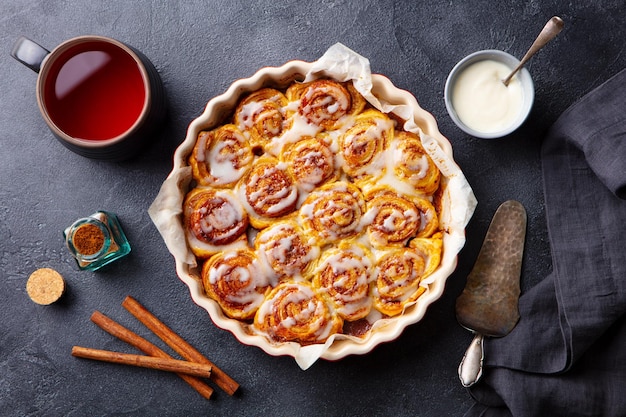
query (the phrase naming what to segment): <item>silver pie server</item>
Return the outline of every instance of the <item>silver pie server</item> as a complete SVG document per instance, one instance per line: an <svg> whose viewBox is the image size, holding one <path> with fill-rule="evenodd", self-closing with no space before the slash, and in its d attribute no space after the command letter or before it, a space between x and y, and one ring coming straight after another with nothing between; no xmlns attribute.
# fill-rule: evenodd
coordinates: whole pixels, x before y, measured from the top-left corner
<svg viewBox="0 0 626 417"><path fill-rule="evenodd" d="M519 319L518 303L520 294L520 278L526 231L527 217L525 209L521 203L511 200L501 204L494 215L475 264L467 279L466 287L456 301L456 316L460 325L475 333L475 335L458 368L459 377L463 386L468 387L477 382L482 374L484 356L483 351L483 337L504 337L515 327Z"/></svg>

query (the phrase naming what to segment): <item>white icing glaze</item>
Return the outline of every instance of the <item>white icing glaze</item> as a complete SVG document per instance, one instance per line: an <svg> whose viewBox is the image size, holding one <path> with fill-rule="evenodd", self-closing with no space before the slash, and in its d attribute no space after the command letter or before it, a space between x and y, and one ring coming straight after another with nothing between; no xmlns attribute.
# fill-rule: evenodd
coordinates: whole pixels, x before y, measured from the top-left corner
<svg viewBox="0 0 626 417"><path fill-rule="evenodd" d="M372 300L369 296L369 283L375 279L376 275L371 261L365 254L362 248L356 245L346 249L340 250L326 257L319 267L318 274L330 267L333 275L339 278L330 283L333 291L327 287L321 290L328 293L335 301L338 313L346 317L348 317L358 314L360 318L369 313L372 304Z"/></svg>
<svg viewBox="0 0 626 417"><path fill-rule="evenodd" d="M222 239L226 239L238 232L237 228L232 228L231 226L243 220L244 213L241 205L237 199L230 192L224 191L217 191L214 198L214 202L218 204L225 200L226 204L220 204L218 208L208 213L204 206L198 211L203 215L200 221L200 227L203 232L209 235L216 231Z"/></svg>
<svg viewBox="0 0 626 417"><path fill-rule="evenodd" d="M520 82L515 76L507 86L501 81L511 72L511 68L500 62L492 60L485 60L471 64L460 73L453 89L452 98L452 104L457 114L463 123L479 132L490 133L505 129L513 124L520 114L523 102L523 90Z"/></svg>
<svg viewBox="0 0 626 417"><path fill-rule="evenodd" d="M335 88L327 86L319 86L315 89L308 89L304 97L308 104L301 107L301 113L316 116L313 122L318 124L328 120L333 120L333 116L339 111L346 112L350 106L349 97L342 94L333 94L337 91ZM327 95L321 100L311 100L314 94L315 93L322 93L322 95Z"/></svg>
<svg viewBox="0 0 626 417"><path fill-rule="evenodd" d="M359 204L362 198L358 193L348 194L348 186L344 183L336 183L331 188L316 191L317 198L308 203L302 205L299 212L301 216L310 220L321 219L321 223L328 227L319 232L333 240L340 238L345 235L360 232L364 226L361 220L363 213ZM326 204L316 209L317 201L321 199L327 199ZM337 202L337 196L344 197ZM331 224L336 227L330 227Z"/></svg>
<svg viewBox="0 0 626 417"><path fill-rule="evenodd" d="M283 131L282 135L275 138L269 146L268 149L271 154L275 156L279 155L283 148L289 144L295 143L305 136L315 137L322 129L320 126L312 123L308 123L306 119L297 113L294 113L291 118L291 125Z"/></svg>
<svg viewBox="0 0 626 417"><path fill-rule="evenodd" d="M391 155L393 159L393 164L404 164L411 173L409 177L409 181L417 181L425 178L428 172L430 165L428 158L425 153L421 157L417 159L408 158L399 145L398 140L395 140L391 149Z"/></svg>
<svg viewBox="0 0 626 417"><path fill-rule="evenodd" d="M283 97L281 94L277 93L270 97L264 97L257 100L250 100L248 101L238 109L239 128L243 131L245 131L251 128L256 124L261 124L267 129L268 125L264 124L264 119L275 117L277 111L279 113L281 118L285 116L285 108L280 106L280 102ZM281 133L282 126L278 125L279 126L274 126L274 130L269 131L270 136L276 136ZM274 104L274 106L266 109L268 102Z"/></svg>
<svg viewBox="0 0 626 417"><path fill-rule="evenodd" d="M386 133L393 128L393 123L389 120L374 118L374 124L369 125L365 131L359 131L358 134L350 133L346 134L343 138L344 144L344 148L343 152L347 157L351 152L351 148L362 146L361 143L365 140L366 142L377 141L384 141ZM375 175L379 173L388 165L385 156L385 152L377 152L371 155L371 159L364 161L361 166L355 167L355 175Z"/></svg>
<svg viewBox="0 0 626 417"><path fill-rule="evenodd" d="M264 321L266 316L272 314L277 314L276 309L278 306L273 303L274 299L282 299L279 305L284 306L290 304L295 304L302 305L302 302L307 302L306 307L301 309L293 316L284 316L277 326L288 329L293 327L302 325L313 330L317 340L324 340L329 337L332 329L332 322L325 313L329 307L322 301L316 298L310 287L296 284L289 284L277 291L273 299L268 299L263 302L257 313L257 320ZM285 313L288 313L291 309L285 308ZM294 287L298 291L291 291ZM289 291L288 296L283 295ZM277 329L270 329L270 331Z"/></svg>
<svg viewBox="0 0 626 417"><path fill-rule="evenodd" d="M399 271L392 264L386 272L390 275L400 279L395 280L389 285L376 287L384 294L387 293L393 293L400 295L394 299L402 301L407 299L414 293L419 281L422 271L411 269L410 274L406 275L401 275ZM417 258L420 256L412 252L405 252L404 256L411 258Z"/></svg>
<svg viewBox="0 0 626 417"><path fill-rule="evenodd" d="M197 161L201 163L206 161L206 143L209 135L205 134L203 134L198 136L196 148L197 148L197 156L196 154Z"/></svg>
<svg viewBox="0 0 626 417"><path fill-rule="evenodd" d="M296 186L291 186L278 189L273 193L264 188L247 194L252 206L262 207L269 203L270 207L266 210L268 214L273 214L278 213L293 204L297 200L298 192ZM272 166L266 167L262 174L257 174L251 175L248 181L250 183L256 183L263 177L270 176L278 170L284 170L284 164L279 166Z"/></svg>
<svg viewBox="0 0 626 417"><path fill-rule="evenodd" d="M258 243L259 248L258 255L259 257L271 272L269 273L275 278L279 278L278 274L271 266L273 261L279 262L280 266L284 268L286 273L296 280L301 278L301 271L298 269L300 265L305 265L318 258L320 249L313 241L307 242L304 236L300 233L290 224L284 223L265 229ZM299 265L288 265L292 259L294 246L298 244L295 240L300 240L303 245L308 245L306 254L299 253Z"/></svg>
<svg viewBox="0 0 626 417"><path fill-rule="evenodd" d="M264 105L262 101L250 101L243 105L240 110L238 114L240 119L240 123L239 127L242 131L246 130L250 128L255 125L255 120L254 116L258 113L263 109Z"/></svg>
<svg viewBox="0 0 626 417"><path fill-rule="evenodd" d="M216 285L220 280L226 284L233 281L239 281L240 284L235 285L239 288L238 292L225 294L225 301L231 303L236 304L241 306L243 312L247 313L255 310L261 305L264 300L264 295L258 292L256 288L262 288L269 285L265 275L260 273L258 262L255 260L246 267L242 266L232 266L225 263L218 263L217 267L212 267L209 272L209 281L211 285ZM223 260L227 261L237 256L237 252L225 253Z"/></svg>
<svg viewBox="0 0 626 417"><path fill-rule="evenodd" d="M248 157L242 160L240 164L242 168L236 169L233 162L239 159L247 153L246 149L241 149L235 154L224 153L223 149L231 145L230 141L217 142L208 153L208 159L207 161L210 169L210 173L213 177L220 178L220 182L229 183L235 182L241 178L245 172L247 166L251 161L252 157L251 152Z"/></svg>

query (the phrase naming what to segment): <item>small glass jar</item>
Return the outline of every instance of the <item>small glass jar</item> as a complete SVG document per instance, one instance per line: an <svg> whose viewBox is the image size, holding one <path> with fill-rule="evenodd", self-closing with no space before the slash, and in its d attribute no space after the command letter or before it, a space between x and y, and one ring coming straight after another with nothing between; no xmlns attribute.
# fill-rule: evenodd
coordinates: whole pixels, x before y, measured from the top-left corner
<svg viewBox="0 0 626 417"><path fill-rule="evenodd" d="M72 255L76 260L80 269L94 271L130 253L131 249L130 245L115 214L103 211L98 211L90 216L77 220L63 232L67 247Z"/></svg>

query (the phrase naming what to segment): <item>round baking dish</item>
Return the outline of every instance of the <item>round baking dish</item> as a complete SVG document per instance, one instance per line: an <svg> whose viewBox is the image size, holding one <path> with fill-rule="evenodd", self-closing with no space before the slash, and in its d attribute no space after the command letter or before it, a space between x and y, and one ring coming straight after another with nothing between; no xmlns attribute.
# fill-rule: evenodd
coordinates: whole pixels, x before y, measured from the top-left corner
<svg viewBox="0 0 626 417"><path fill-rule="evenodd" d="M207 296L203 289L198 263L186 244L182 223L182 202L189 187L191 174L188 159L199 133L218 126L231 116L239 100L245 95L264 87L283 89L295 81L301 81L308 77L328 77L344 82L331 72L319 71L319 65L301 61L291 61L280 67L264 67L251 77L235 81L226 92L210 100L202 114L190 123L186 137L174 154L174 166L150 210L150 214L175 259L177 275L188 286L193 301L207 311L215 325L230 332L243 344L259 347L270 355L292 355L302 369L309 368L318 358L337 360L352 354L365 354L380 344L397 338L406 327L421 320L429 306L442 295L447 279L456 267L457 255L465 241L465 226L472 214L476 203L470 187L458 166L453 161L451 144L439 131L434 117L419 106L414 96L407 91L396 88L389 79L381 75L367 73L365 77L371 77L371 88L366 97L373 95L379 102L371 103L386 113L390 109L407 122L404 127L420 131L425 148L442 172L443 206L440 220L444 234L443 243L443 254L440 266L428 279L426 292L399 316L379 320L365 337L334 335L325 344L304 346L294 342L275 343L252 331L246 323L227 317L218 304Z"/></svg>

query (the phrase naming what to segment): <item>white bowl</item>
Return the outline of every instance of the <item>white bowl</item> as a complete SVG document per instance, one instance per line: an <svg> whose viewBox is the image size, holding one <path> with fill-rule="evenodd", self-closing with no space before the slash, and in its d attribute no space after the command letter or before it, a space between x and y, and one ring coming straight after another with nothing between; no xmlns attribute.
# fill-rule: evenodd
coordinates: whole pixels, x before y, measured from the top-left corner
<svg viewBox="0 0 626 417"><path fill-rule="evenodd" d="M456 83L463 71L471 65L481 61L492 60L504 64L512 70L519 64L519 60L513 56L505 52L498 50L481 50L473 53L464 58L454 66L447 79L444 90L444 98L446 107L449 114L456 125L467 134L480 138L490 139L503 137L511 133L520 127L527 118L532 108L534 100L534 85L530 74L526 68L522 68L516 75L521 84L522 92L522 104L517 117L507 126L497 131L485 132L477 130L469 126L461 120L454 107L453 102L453 94Z"/></svg>
<svg viewBox="0 0 626 417"><path fill-rule="evenodd" d="M190 169L187 161L200 131L216 127L229 117L242 96L264 87L284 88L296 80L301 81L312 68L314 64L301 61L291 61L282 66L262 68L252 77L235 81L225 93L210 100L204 112L190 124L184 141L177 149L174 156L174 168L164 183L159 194L150 209L150 214L176 261L176 270L179 277L188 287L194 302L206 310L216 325L231 332L241 343L258 347L271 355L289 355L295 358L301 368L306 369L318 358L337 360L352 354L365 354L381 343L396 339L405 327L422 319L429 305L442 296L446 280L456 267L457 255L465 241L465 226L472 214L476 203L472 192L460 170L453 161L451 144L439 131L434 117L419 106L413 95L394 86L388 78L378 74L371 75L372 86L371 92L386 104L403 107L410 110L409 114L414 122L431 141L427 149L435 150L434 159L442 171L444 188L441 221L445 234L442 260L425 293L400 316L385 320L384 324L364 338L340 335L325 345L301 346L295 342L275 343L250 330L250 326L225 315L217 303L208 297L203 290L199 268L194 257L186 246L181 222L182 200L189 189ZM450 173L450 178L445 177L446 173Z"/></svg>

